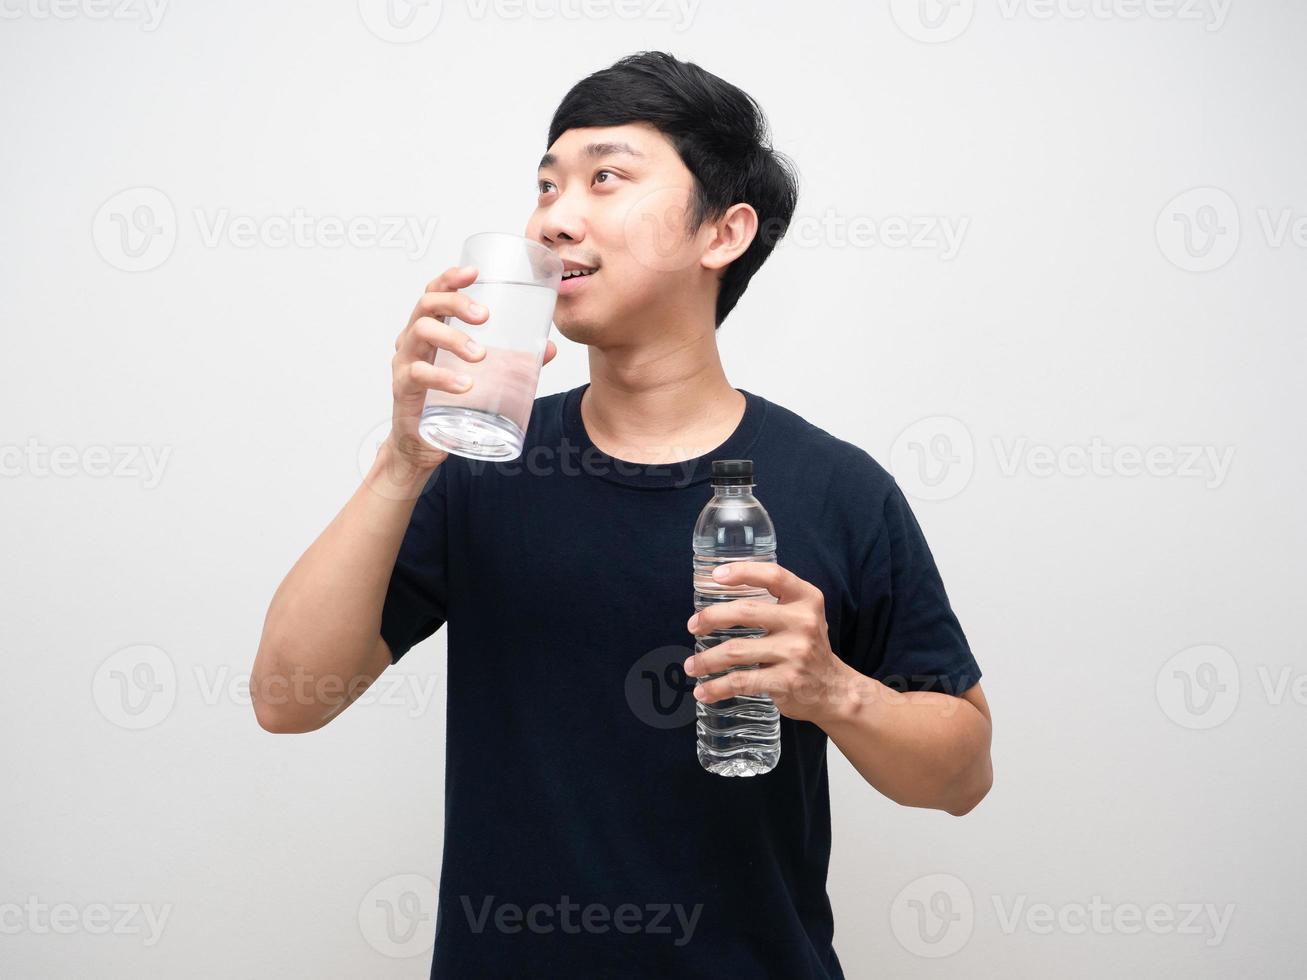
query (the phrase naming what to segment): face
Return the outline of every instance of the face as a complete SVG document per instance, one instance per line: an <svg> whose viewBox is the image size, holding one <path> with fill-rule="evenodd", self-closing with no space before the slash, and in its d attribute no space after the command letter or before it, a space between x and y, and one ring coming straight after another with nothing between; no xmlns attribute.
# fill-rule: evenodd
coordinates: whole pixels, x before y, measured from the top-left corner
<svg viewBox="0 0 1307 980"><path fill-rule="evenodd" d="M693 323L707 304L710 323L720 271L734 256L721 249L715 225L706 222L693 236L687 235L694 180L670 142L651 125L636 124L613 127L574 129L564 132L544 156L538 173L537 204L524 235L547 246L565 260L565 270L553 321L566 338L581 343L616 343L645 336L646 325ZM583 276L569 277L573 269L595 270Z"/></svg>

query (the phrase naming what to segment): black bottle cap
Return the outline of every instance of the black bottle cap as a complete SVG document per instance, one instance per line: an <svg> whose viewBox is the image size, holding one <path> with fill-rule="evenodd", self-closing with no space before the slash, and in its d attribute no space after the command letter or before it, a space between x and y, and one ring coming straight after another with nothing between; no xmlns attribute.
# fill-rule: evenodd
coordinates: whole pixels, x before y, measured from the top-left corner
<svg viewBox="0 0 1307 980"><path fill-rule="evenodd" d="M746 459L736 459L732 460L712 460L712 484L716 486L726 486L755 485L753 461Z"/></svg>

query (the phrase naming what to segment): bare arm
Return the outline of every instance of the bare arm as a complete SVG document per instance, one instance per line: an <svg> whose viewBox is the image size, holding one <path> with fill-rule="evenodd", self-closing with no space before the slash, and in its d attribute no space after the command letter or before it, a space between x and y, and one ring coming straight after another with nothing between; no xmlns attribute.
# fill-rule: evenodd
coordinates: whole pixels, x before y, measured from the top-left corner
<svg viewBox="0 0 1307 980"><path fill-rule="evenodd" d="M457 290L475 281L476 269L452 267L429 284L395 343L392 371L393 426L365 480L336 517L295 564L272 597L249 682L257 722L268 732L303 733L320 728L355 701L391 663L391 652L380 635L381 616L390 578L411 517L426 482L448 454L427 444L418 436L418 425L428 389L464 393L471 388L455 379L455 373L432 364L438 347L472 363L486 356L465 332L448 324L453 316L470 324L483 323L489 314ZM542 364L552 359L557 347L549 341Z"/></svg>
<svg viewBox="0 0 1307 980"><path fill-rule="evenodd" d="M820 721L821 727L871 786L901 805L939 809L956 816L965 815L983 799L992 785L990 710L979 683L958 697L940 692L897 692L880 682L849 669L846 675L853 697L841 698L831 714Z"/></svg>
<svg viewBox="0 0 1307 980"><path fill-rule="evenodd" d="M960 816L972 810L988 792L992 783L990 710L978 682L958 698L938 691L900 692L852 667L831 650L822 590L777 563L744 561L715 569L714 580L764 587L776 600L737 599L700 609L686 624L692 634L706 634L735 625L759 627L767 632L763 637L736 637L690 656L684 663L685 674L699 678L694 697L709 704L726 697L767 693L783 715L819 725L871 786L901 805L939 809ZM730 669L745 664L759 664L754 670Z"/></svg>
<svg viewBox="0 0 1307 980"><path fill-rule="evenodd" d="M411 465L388 441L383 444L366 479L335 518L290 570L271 600L251 677L251 692L257 721L266 731L281 733L308 732L321 727L358 697L391 664L391 653L379 633L383 603L389 581L413 508L429 474Z"/></svg>

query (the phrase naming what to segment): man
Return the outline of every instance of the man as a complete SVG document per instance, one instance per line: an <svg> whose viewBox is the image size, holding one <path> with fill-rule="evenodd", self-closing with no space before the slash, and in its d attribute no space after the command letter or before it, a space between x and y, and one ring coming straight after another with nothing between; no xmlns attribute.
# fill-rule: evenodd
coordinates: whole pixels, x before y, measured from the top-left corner
<svg viewBox="0 0 1307 980"><path fill-rule="evenodd" d="M477 270L452 268L430 283L395 345L393 428L364 484L288 575L272 601L251 681L259 723L272 732L318 729L415 644L449 623L445 838L432 977L842 978L826 884L830 839L826 744L832 740L874 788L900 804L966 814L989 792L990 717L974 660L917 522L892 478L867 454L762 397L729 385L714 334L788 225L798 196L795 176L767 143L765 117L745 92L665 53L639 53L578 83L556 110L526 235L560 254L569 272L553 315L559 332L589 349L590 383L535 400L522 456L511 463L481 463L435 450L416 435L426 389L466 390L430 360L439 346L472 363L485 355L470 339L490 315L461 293ZM778 602L734 601L693 616L690 534L710 491L712 459L750 458L778 537L778 564L740 563L729 581L764 586ZM705 704L743 692L769 691L781 713L781 760L768 774L732 779L705 772L695 757L692 691ZM273 696L291 676L350 679L335 702ZM769 631L694 655L693 637L740 623ZM762 664L694 686L693 680L745 663Z"/></svg>

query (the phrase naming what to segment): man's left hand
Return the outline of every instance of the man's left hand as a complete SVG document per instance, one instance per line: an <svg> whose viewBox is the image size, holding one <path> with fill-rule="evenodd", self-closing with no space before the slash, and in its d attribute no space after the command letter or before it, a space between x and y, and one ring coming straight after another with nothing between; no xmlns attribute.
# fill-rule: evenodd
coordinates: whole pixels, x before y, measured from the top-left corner
<svg viewBox="0 0 1307 980"><path fill-rule="evenodd" d="M776 601L766 597L737 599L703 608L687 622L687 629L698 637L735 626L755 627L767 630L765 637L735 637L689 657L683 666L688 676L702 678L740 665L759 664L759 668L734 670L721 677L697 683L694 694L704 704L739 695L769 694L783 716L818 723L834 714L849 691L849 667L833 652L829 640L822 590L774 562L739 561L719 566L714 572L714 579L725 586L749 585L765 588Z"/></svg>

